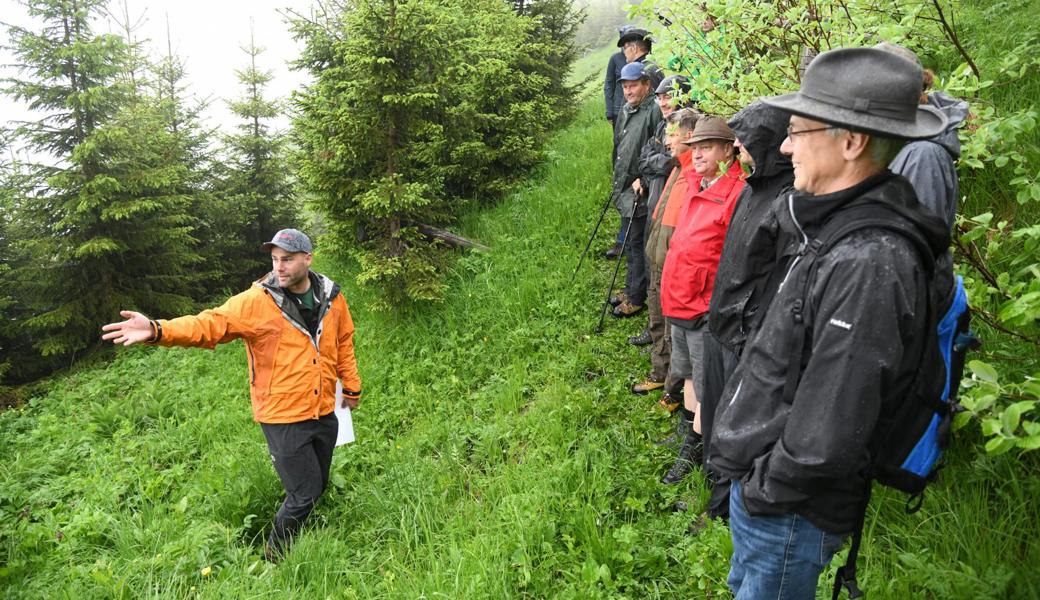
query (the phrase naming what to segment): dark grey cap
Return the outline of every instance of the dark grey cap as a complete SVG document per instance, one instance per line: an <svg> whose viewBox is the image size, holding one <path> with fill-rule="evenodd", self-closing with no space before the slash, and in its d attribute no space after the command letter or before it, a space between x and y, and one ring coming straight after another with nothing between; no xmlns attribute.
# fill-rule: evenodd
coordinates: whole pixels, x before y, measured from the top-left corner
<svg viewBox="0 0 1040 600"><path fill-rule="evenodd" d="M691 85L687 77L680 75L672 75L662 80L661 84L655 90L655 94L673 93L677 92L683 94L688 94L691 90Z"/></svg>
<svg viewBox="0 0 1040 600"><path fill-rule="evenodd" d="M276 246L290 252L299 252L312 253L313 249L312 244L307 235L296 229L282 229L275 234L271 241L263 244L263 248L269 251L272 247Z"/></svg>

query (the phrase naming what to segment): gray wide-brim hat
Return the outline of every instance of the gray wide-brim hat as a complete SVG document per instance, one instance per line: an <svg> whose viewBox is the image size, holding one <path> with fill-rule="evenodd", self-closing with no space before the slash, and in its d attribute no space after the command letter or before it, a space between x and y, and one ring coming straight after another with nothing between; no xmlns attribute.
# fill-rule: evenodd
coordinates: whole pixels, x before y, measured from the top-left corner
<svg viewBox="0 0 1040 600"><path fill-rule="evenodd" d="M800 91L761 99L767 104L793 114L858 131L899 139L921 139L933 137L947 128L946 116L931 106L919 104L923 79L921 66L896 54L876 48L849 48L827 51L816 57L805 72Z"/></svg>

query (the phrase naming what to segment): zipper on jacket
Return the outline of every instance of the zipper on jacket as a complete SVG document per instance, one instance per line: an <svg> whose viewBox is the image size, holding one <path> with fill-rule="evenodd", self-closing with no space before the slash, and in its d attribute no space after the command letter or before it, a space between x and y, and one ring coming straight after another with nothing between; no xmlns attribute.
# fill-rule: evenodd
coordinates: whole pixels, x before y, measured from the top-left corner
<svg viewBox="0 0 1040 600"><path fill-rule="evenodd" d="M249 345L246 344L247 355L251 373L250 383L255 385L256 379L256 374L255 363L254 358Z"/></svg>
<svg viewBox="0 0 1040 600"><path fill-rule="evenodd" d="M742 378L738 383L737 387L727 406L732 405L738 397L742 387L743 382Z"/></svg>
<svg viewBox="0 0 1040 600"><path fill-rule="evenodd" d="M788 206L789 214L792 220L802 237L802 240L799 245L796 257L792 261L784 277L777 288L777 294L783 289L784 285L790 276L795 267L800 261L809 245L810 240L799 223L795 215L793 208L793 192L788 195Z"/></svg>

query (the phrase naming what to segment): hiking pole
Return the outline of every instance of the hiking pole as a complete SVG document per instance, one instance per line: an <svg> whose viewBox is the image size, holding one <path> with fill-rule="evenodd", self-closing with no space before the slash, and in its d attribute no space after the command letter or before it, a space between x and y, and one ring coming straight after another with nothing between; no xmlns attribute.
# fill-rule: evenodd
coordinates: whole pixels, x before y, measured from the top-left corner
<svg viewBox="0 0 1040 600"><path fill-rule="evenodd" d="M610 284L607 290L606 297L598 324L595 333L599 334L602 333L603 322L607 311L607 307L610 306L610 295L613 290L620 267L624 257L627 241L634 219L630 218L623 236L622 247L621 252L618 257Z"/></svg>
<svg viewBox="0 0 1040 600"><path fill-rule="evenodd" d="M607 199L602 209L596 224L585 248L582 253L575 271L575 275L579 271L585 257L594 239L603 220L609 206L612 195L608 194Z"/></svg>

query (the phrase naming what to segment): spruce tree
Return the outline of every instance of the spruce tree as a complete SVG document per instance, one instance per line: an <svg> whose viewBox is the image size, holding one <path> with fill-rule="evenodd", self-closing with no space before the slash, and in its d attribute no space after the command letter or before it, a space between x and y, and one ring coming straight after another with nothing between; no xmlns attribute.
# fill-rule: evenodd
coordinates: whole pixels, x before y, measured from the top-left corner
<svg viewBox="0 0 1040 600"><path fill-rule="evenodd" d="M10 82L6 91L49 116L24 128L24 138L33 150L52 154L53 166L36 166L37 192L28 199L16 225L28 233L20 248L32 260L15 271L14 281L26 295L26 304L33 313L23 324L35 334L34 345L41 354L66 356L97 342L98 325L118 317L118 309L132 308L155 314L171 314L190 309L191 264L198 259L192 251L187 198L177 189L186 169L170 157L171 141L154 106L138 98L126 79L128 46L118 35L93 33L93 22L105 9L102 0L33 0L28 3L29 14L43 22L41 29L11 28L11 40L23 76Z"/></svg>
<svg viewBox="0 0 1040 600"><path fill-rule="evenodd" d="M228 107L240 119L234 134L223 137L223 153L226 159L222 164L214 192L216 212L209 215L209 229L214 235L207 241L220 249L224 275L223 282L240 289L270 269L269 257L259 251L260 244L272 238L279 229L299 226L297 203L285 158L285 135L271 130L270 121L282 112L281 102L265 98L265 89L272 79L272 73L258 67L257 58L265 51L251 38L249 44L241 49L248 55L248 65L234 72L245 93L236 100L228 101Z"/></svg>
<svg viewBox="0 0 1040 600"><path fill-rule="evenodd" d="M330 227L333 239L362 265L358 281L379 283L392 301L438 299L445 290L440 274L448 257L444 247L421 236L418 224L446 227L470 199L495 197L512 180L538 161L549 129L560 120L559 99L552 98L552 77L530 66L532 49L526 46L536 22L514 14L511 5L498 0L365 0L322 22L297 18L293 31L308 44L298 65L314 74L314 84L296 97L298 114L293 127L299 150L299 173Z"/></svg>

